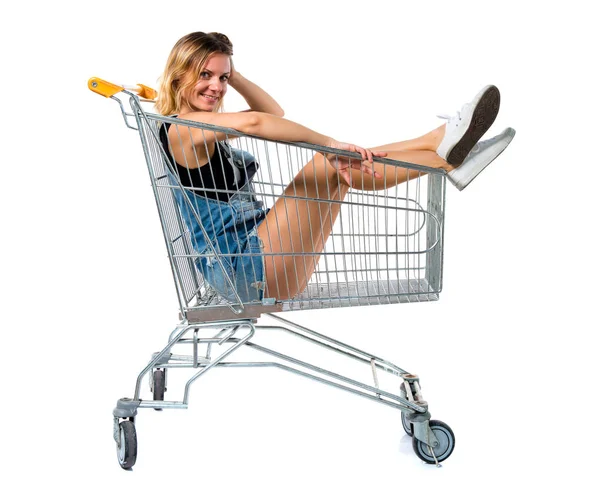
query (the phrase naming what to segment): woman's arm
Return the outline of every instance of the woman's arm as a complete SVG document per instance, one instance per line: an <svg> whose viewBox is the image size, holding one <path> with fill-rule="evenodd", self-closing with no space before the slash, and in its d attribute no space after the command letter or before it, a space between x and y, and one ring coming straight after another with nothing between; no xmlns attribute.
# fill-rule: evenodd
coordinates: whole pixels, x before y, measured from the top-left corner
<svg viewBox="0 0 600 496"><path fill-rule="evenodd" d="M359 153L364 161L372 162L373 157L384 157L386 152L375 152L352 144L340 142L292 121L266 113L252 111L250 112L228 113L194 112L180 116L180 118L235 129L242 133L277 141L304 142ZM211 141L227 139L227 136L190 127L188 132L182 134L184 149L192 150L192 146L202 152ZM335 162L334 166L348 175L348 168L363 170L369 174L373 174L372 169L357 161L353 161L333 155L327 159ZM375 172L375 176L379 178L379 174Z"/></svg>
<svg viewBox="0 0 600 496"><path fill-rule="evenodd" d="M254 83L247 79L234 69L233 62L231 64L231 71L229 81L229 85L237 91L246 101L250 107L250 111L256 111L271 114L276 116L283 117L284 111L274 99L264 90Z"/></svg>
<svg viewBox="0 0 600 496"><path fill-rule="evenodd" d="M201 112L193 112L178 116L183 119L234 129L242 133L278 141L304 142L324 146L329 146L335 141L330 138L292 121L263 112L249 111L251 112L225 113ZM218 140L220 141L231 137L223 134L193 128L189 128L184 134L191 135L193 145L197 147Z"/></svg>

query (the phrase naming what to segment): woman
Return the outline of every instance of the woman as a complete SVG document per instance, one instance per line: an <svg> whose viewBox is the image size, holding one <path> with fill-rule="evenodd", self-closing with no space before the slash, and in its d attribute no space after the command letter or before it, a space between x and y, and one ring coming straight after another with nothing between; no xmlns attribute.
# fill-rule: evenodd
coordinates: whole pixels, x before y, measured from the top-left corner
<svg viewBox="0 0 600 496"><path fill-rule="evenodd" d="M240 167L241 171L223 165L228 150L221 142L227 139L225 135L192 128L182 134L174 125L161 128L163 147L171 154L173 167L185 186L221 190L211 195L204 193L202 202L192 193L192 200L206 232L218 251L256 255L227 259L225 270L208 257L201 257L199 267L208 282L228 299L235 299L227 279L233 280L242 301L260 300L264 296L281 300L293 297L304 289L316 267L319 257L308 257L302 254L322 252L341 207L338 203L321 200L342 201L351 188L370 190L388 188L413 178L417 172L374 163L372 158L383 157L446 170L451 183L461 190L508 146L515 133L511 127L490 140L478 142L494 121L499 109L500 95L496 86L487 86L445 124L416 139L370 148L340 142L283 118L284 111L270 95L236 71L232 62L232 44L224 34L196 32L185 36L176 43L169 57L160 85L156 108L161 114L238 130L243 133L278 141L304 142L359 153L363 161L352 160L334 155L316 154L286 189L284 194L267 213L261 210L241 219L234 217L239 208L237 195L224 193L251 181L252 167ZM250 107L249 111L234 113L219 113L229 84L242 95ZM179 203L200 255L208 248L201 231L179 197ZM228 156L238 162L253 162L252 158L235 151ZM289 253L284 256L265 256L261 254ZM297 200L296 197L313 198L318 201Z"/></svg>

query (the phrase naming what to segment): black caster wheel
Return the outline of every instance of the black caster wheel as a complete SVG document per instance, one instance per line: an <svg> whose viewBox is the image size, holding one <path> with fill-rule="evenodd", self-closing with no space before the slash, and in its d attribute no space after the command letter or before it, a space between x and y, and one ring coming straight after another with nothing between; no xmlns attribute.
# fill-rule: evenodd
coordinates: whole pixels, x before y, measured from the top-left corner
<svg viewBox="0 0 600 496"><path fill-rule="evenodd" d="M153 399L156 401L164 401L164 394L166 390L165 386L166 376L166 371L163 369L159 369L154 371L153 376ZM155 410L160 411L163 409L161 408L155 408Z"/></svg>
<svg viewBox="0 0 600 496"><path fill-rule="evenodd" d="M402 412L401 415L402 425L407 435L411 436L412 437L413 435L412 424L408 421L404 412Z"/></svg>
<svg viewBox="0 0 600 496"><path fill-rule="evenodd" d="M435 434L440 444L436 448L432 448L413 436L413 448L417 456L426 463L431 464L436 464L436 459L438 463L446 460L452 453L455 446L455 437L453 432L449 426L443 422L435 420L430 420L429 425L431 429Z"/></svg>
<svg viewBox="0 0 600 496"><path fill-rule="evenodd" d="M119 440L117 443L117 455L120 466L124 469L129 469L133 467L136 462L137 454L137 437L135 427L133 422L129 420L119 423Z"/></svg>

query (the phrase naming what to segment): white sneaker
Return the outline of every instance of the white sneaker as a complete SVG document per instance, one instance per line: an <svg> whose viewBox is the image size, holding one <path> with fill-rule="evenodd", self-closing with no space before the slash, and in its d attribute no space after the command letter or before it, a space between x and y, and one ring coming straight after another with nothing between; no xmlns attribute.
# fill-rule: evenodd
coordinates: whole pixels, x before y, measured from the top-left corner
<svg viewBox="0 0 600 496"><path fill-rule="evenodd" d="M462 165L451 171L447 174L449 181L461 191L479 174L505 150L515 136L516 132L513 128L507 128L500 134L490 139L477 143L469 153Z"/></svg>
<svg viewBox="0 0 600 496"><path fill-rule="evenodd" d="M470 151L490 127L498 114L500 103L500 92L496 86L488 85L481 90L470 103L465 104L454 117L442 115L437 116L448 120L444 137L437 150L438 155L452 165L457 166L461 165Z"/></svg>

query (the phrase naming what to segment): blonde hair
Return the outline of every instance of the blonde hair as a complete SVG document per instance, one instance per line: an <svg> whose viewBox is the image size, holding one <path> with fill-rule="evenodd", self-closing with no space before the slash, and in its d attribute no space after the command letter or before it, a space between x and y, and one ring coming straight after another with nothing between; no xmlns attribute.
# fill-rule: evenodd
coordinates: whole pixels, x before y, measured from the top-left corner
<svg viewBox="0 0 600 496"><path fill-rule="evenodd" d="M216 53L233 56L233 46L229 39L223 34L214 32L210 33L194 32L183 37L175 44L168 58L167 63L159 84L158 95L156 102L156 110L163 115L178 114L184 102L184 96L187 90L194 85L209 57ZM219 111L222 106L222 99L213 111ZM196 77L188 77L189 73Z"/></svg>

